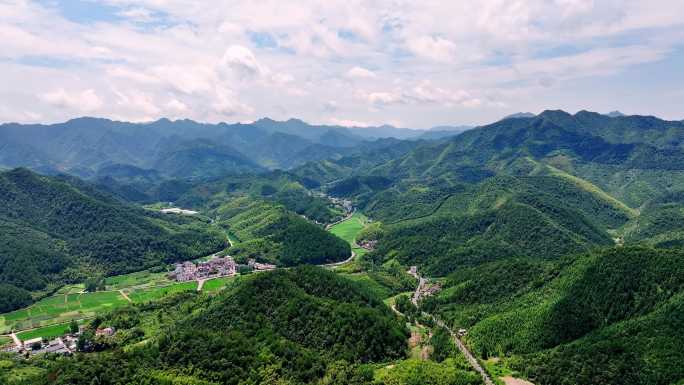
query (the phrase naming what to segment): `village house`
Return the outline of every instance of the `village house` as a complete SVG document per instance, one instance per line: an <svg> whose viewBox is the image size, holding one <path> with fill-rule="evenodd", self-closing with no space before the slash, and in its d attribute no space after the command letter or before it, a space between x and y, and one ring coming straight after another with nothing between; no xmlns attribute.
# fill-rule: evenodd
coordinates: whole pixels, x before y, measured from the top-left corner
<svg viewBox="0 0 684 385"><path fill-rule="evenodd" d="M169 274L169 277L178 281L188 281L225 276L229 276L237 274L237 265L231 256L225 257L214 257L207 261L196 264L188 261L176 264L174 271Z"/></svg>
<svg viewBox="0 0 684 385"><path fill-rule="evenodd" d="M271 264L259 263L254 259L248 259L248 265L251 269L259 271L268 270L272 270L276 268L277 266Z"/></svg>
<svg viewBox="0 0 684 385"><path fill-rule="evenodd" d="M106 328L99 329L101 328L96 329L95 335L98 336L103 336L108 337L114 335L115 331L115 329L111 327L106 327Z"/></svg>

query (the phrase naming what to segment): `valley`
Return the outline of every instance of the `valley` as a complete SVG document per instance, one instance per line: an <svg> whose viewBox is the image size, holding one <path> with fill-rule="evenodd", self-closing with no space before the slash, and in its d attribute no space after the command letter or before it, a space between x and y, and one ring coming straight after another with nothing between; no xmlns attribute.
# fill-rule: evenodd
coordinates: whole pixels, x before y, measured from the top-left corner
<svg viewBox="0 0 684 385"><path fill-rule="evenodd" d="M3 341L49 339L72 333L74 320L82 327L77 355L86 361L63 357L45 361L39 355L26 361L9 357L5 364L15 372L60 373L60 382L85 383L84 371L127 365L134 356L142 355L145 371L132 367L104 380L157 382L182 373L183 382L216 384L229 382L227 374L260 383L271 377L302 383L321 382L363 384L506 384L521 383L664 384L684 375L673 362L683 357L678 334L684 285L681 185L664 181L682 151L656 141L623 144L621 136L595 131L593 114L547 111L537 116L504 120L438 141L396 143L397 149L346 154L336 159L317 160L289 169L186 180L179 191L160 181L155 188L172 198L160 203L121 194L123 184L145 192L140 182L120 179L114 189L66 176L46 177L23 168L0 173L5 200L13 210L0 211L6 245L21 245L0 271L6 290L24 293L23 302L8 303L0 318ZM188 281L176 282L169 274L186 261L189 270L212 269L211 258L228 258L230 274L189 275ZM39 252L48 257L29 265L44 281L17 281L11 270L22 256ZM633 175L630 183L598 177L609 170ZM670 163L637 163L644 152L665 157ZM216 367L215 357L228 357L240 365ZM639 117L618 117L628 128L642 124ZM82 213L66 223L60 214L75 211ZM660 122L664 130L678 130L678 123ZM21 242L21 234L30 234L35 243ZM90 239L105 239L103 249ZM173 206L184 210L157 212Z"/></svg>

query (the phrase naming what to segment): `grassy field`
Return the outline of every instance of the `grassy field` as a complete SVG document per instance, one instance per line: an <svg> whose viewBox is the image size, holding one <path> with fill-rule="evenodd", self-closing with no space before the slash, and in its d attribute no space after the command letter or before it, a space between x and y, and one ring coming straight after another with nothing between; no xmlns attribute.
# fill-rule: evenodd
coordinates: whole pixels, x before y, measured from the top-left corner
<svg viewBox="0 0 684 385"><path fill-rule="evenodd" d="M12 339L10 337L4 336L0 336L0 346L3 346L12 342Z"/></svg>
<svg viewBox="0 0 684 385"><path fill-rule="evenodd" d="M44 338L52 338L61 336L65 334L69 331L70 325L69 321L66 323L52 325L31 330L23 332L17 333L17 337L21 340L24 341L39 337Z"/></svg>
<svg viewBox="0 0 684 385"><path fill-rule="evenodd" d="M187 291L196 291L198 284L195 280L188 282L184 282L160 287L156 287L140 289L136 289L127 294L130 299L135 303L142 303L157 300L171 294Z"/></svg>
<svg viewBox="0 0 684 385"><path fill-rule="evenodd" d="M222 289L231 284L237 277L225 277L212 279L205 282L202 288L202 292L214 292Z"/></svg>
<svg viewBox="0 0 684 385"><path fill-rule="evenodd" d="M97 314L128 303L118 292L97 292L80 294L74 293L54 296L43 299L29 307L0 315L0 333L6 333L12 330L19 330L33 328L67 322L73 319L80 319L93 317Z"/></svg>
<svg viewBox="0 0 684 385"><path fill-rule="evenodd" d="M368 251L356 245L354 241L358 233L365 227L369 220L361 213L355 212L352 217L331 227L329 231L335 235L347 241L351 246L357 258L362 256ZM347 271L351 272L359 270L353 262L339 268L339 271Z"/></svg>
<svg viewBox="0 0 684 385"><path fill-rule="evenodd" d="M397 298L398 297L402 295L407 295L409 298L412 297L412 296L414 292L412 291L408 291L396 295L394 296L388 297L384 299L384 303L388 306L392 307L395 303Z"/></svg>
<svg viewBox="0 0 684 385"><path fill-rule="evenodd" d="M124 289L136 286L158 286L171 283L171 281L166 277L166 273L162 272L158 273L152 273L146 270L138 272L106 278L105 282L108 290L117 290Z"/></svg>

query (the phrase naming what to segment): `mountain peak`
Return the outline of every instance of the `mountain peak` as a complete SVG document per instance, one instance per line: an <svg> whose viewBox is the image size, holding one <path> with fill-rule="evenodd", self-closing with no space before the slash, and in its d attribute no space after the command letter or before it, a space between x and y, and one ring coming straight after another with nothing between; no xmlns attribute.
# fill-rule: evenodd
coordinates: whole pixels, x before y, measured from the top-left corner
<svg viewBox="0 0 684 385"><path fill-rule="evenodd" d="M534 113L528 112L516 112L518 113L511 114L504 117L503 119L509 119L528 118L532 118L536 116Z"/></svg>
<svg viewBox="0 0 684 385"><path fill-rule="evenodd" d="M613 111L612 111L604 115L611 117L622 117L626 116L625 114L617 110Z"/></svg>

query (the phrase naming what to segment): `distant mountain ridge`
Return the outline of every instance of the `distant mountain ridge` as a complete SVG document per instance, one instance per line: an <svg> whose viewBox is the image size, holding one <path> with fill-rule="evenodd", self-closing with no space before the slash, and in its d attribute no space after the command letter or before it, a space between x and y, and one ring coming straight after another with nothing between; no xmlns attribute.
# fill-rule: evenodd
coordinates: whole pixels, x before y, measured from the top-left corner
<svg viewBox="0 0 684 385"><path fill-rule="evenodd" d="M154 170L161 176L187 178L203 178L230 173L259 172L269 169L286 169L314 160L339 158L368 147L375 148L384 144L392 145L394 140L420 139L425 130L414 130L386 125L377 127L353 127L312 125L295 118L280 122L265 117L249 124L201 123L186 119L172 121L166 118L146 123L131 123L99 118L82 117L51 125L10 123L0 125L0 168L27 167L45 174L67 173L86 178L105 177L103 171L114 165L126 165L139 169Z"/></svg>

